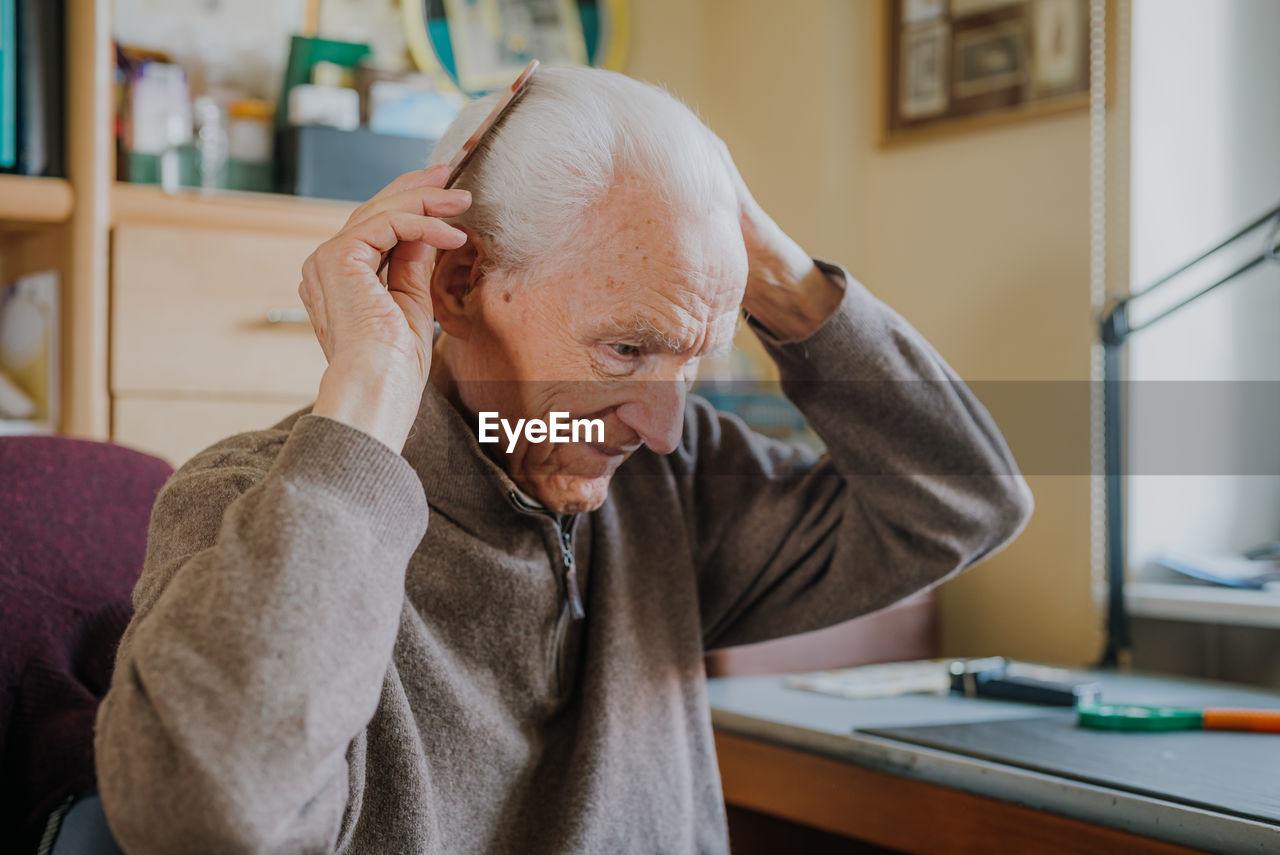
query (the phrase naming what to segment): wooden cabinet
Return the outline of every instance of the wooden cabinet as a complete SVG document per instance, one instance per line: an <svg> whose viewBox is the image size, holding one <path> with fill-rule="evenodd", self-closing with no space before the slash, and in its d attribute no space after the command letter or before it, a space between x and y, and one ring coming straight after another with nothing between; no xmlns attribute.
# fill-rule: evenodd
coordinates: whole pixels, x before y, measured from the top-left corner
<svg viewBox="0 0 1280 855"><path fill-rule="evenodd" d="M315 247L341 227L352 205L247 194L164 194L155 188L117 185L113 193L115 211L110 253L110 342L111 439L165 458L176 466L216 440L242 431L266 427L313 401L326 362L297 294L302 263Z"/></svg>
<svg viewBox="0 0 1280 855"><path fill-rule="evenodd" d="M177 466L214 442L241 432L269 427L312 402L314 398L252 400L244 398L183 398L153 395L116 396L113 402L112 431L114 441L166 459Z"/></svg>
<svg viewBox="0 0 1280 855"><path fill-rule="evenodd" d="M35 271L54 270L61 274L61 417L57 432L95 440L116 440L179 463L214 440L239 431L269 425L314 399L324 361L296 294L302 261L317 245L342 227L354 204L266 194L186 192L169 196L155 187L115 183L113 123L115 51L111 0L66 0L66 178L31 178L0 174L0 283Z"/></svg>
<svg viewBox="0 0 1280 855"><path fill-rule="evenodd" d="M113 395L132 393L247 395L286 397L313 394L325 366L324 357L296 295L302 261L317 245L312 237L204 230L186 226L123 225L115 230L112 246L111 345L111 382Z"/></svg>

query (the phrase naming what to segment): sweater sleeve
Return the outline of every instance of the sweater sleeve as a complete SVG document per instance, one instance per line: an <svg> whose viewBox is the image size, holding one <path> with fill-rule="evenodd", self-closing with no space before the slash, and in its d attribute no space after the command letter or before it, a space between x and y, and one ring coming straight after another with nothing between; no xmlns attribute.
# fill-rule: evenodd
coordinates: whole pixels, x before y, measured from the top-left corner
<svg viewBox="0 0 1280 855"><path fill-rule="evenodd" d="M222 442L187 463L163 489L152 512L145 569L134 593L135 615L122 640L111 687L97 718L96 753L101 796L110 827L123 849L135 854L187 851L330 852L337 841L348 796L347 748L374 715L398 631L407 562L426 531L427 505L420 480L408 462L376 439L334 420L305 413L286 429L245 434Z"/></svg>
<svg viewBox="0 0 1280 855"><path fill-rule="evenodd" d="M693 408L684 453L692 461L692 536L696 559L704 642L707 649L755 642L825 627L879 609L967 567L1008 544L1025 525L1033 509L1032 497L1000 432L981 403L920 334L839 267L819 262L821 269L846 291L838 309L817 331L801 342L780 343L754 321L753 328L780 369L783 390L828 448L821 457L757 435L736 418L712 412L705 403Z"/></svg>

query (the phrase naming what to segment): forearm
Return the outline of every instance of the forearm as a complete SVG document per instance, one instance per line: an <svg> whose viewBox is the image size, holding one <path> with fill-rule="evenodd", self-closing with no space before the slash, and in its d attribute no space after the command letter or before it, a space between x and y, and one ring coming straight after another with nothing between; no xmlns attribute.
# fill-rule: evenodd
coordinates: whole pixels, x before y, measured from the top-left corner
<svg viewBox="0 0 1280 855"><path fill-rule="evenodd" d="M157 504L136 616L123 641L112 688L99 713L97 759L104 806L120 841L144 853L158 841L252 841L269 852L291 840L299 851L333 836L345 802L345 751L375 711L398 630L405 565L425 530L426 502L409 465L363 435L325 419L303 417L262 480L224 508L214 544L186 543L185 517L202 514L201 502L217 503L229 488L220 482L172 482Z"/></svg>
<svg viewBox="0 0 1280 855"><path fill-rule="evenodd" d="M934 543L938 555L952 554L964 566L1006 543L1026 523L1032 500L1006 442L982 404L929 343L900 316L837 267L827 266L829 277L846 281L842 304L816 332L800 344L788 345L761 337L780 368L784 389L822 439L838 472L856 485L854 491L863 508L886 519L916 543Z"/></svg>
<svg viewBox="0 0 1280 855"><path fill-rule="evenodd" d="M375 359L365 365L335 364L328 367L323 375L312 413L334 419L374 437L397 453L401 452L417 413L423 390L420 382L410 378L403 378L386 368L381 368Z"/></svg>

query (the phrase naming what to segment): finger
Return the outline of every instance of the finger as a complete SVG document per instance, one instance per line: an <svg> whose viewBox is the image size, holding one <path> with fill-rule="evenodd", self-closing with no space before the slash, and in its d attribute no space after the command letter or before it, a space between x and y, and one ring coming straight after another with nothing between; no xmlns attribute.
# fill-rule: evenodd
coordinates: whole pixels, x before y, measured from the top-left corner
<svg viewBox="0 0 1280 855"><path fill-rule="evenodd" d="M425 186L408 189L372 200L363 206L358 218L354 215L348 224L365 220L377 214L392 211L401 211L430 216L445 217L457 216L467 210L471 203L471 194L465 190L445 190L435 187Z"/></svg>
<svg viewBox="0 0 1280 855"><path fill-rule="evenodd" d="M391 291L401 291L424 295L428 293L431 273L434 267L439 249L424 243L401 241L391 253L387 261L385 285Z"/></svg>
<svg viewBox="0 0 1280 855"><path fill-rule="evenodd" d="M391 253L393 263L398 262L433 263L436 255L439 250L435 247L419 242L400 242Z"/></svg>
<svg viewBox="0 0 1280 855"><path fill-rule="evenodd" d="M393 253L387 268L386 286L389 291L406 293L419 297L429 296L431 272L434 266L436 249L421 243L406 243L402 242ZM401 247L420 247L420 254L401 254Z"/></svg>
<svg viewBox="0 0 1280 855"><path fill-rule="evenodd" d="M466 243L467 234L437 218L404 212L383 212L350 227L334 240L334 251L340 256L348 251L353 252L353 257L374 270L380 266L382 254L391 251L400 242L415 242L442 249L456 249Z"/></svg>
<svg viewBox="0 0 1280 855"><path fill-rule="evenodd" d="M386 197L417 188L426 187L442 188L448 177L448 168L446 164L440 164L429 168L411 171L398 176L368 200L356 208L348 219L348 224L367 219L370 207L375 206Z"/></svg>

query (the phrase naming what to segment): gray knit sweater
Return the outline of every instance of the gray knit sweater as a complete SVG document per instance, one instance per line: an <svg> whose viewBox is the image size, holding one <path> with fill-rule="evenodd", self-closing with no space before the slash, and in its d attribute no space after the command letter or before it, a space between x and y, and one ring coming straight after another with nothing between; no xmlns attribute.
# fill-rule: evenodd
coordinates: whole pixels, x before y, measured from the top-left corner
<svg viewBox="0 0 1280 855"><path fill-rule="evenodd" d="M824 267L847 291L838 312L805 342L783 345L757 329L784 377L784 390L830 449L821 459L766 439L691 397L680 450L664 457L643 449L617 471L606 503L598 511L560 520L523 504L511 481L482 452L465 420L430 385L402 456L355 428L302 411L273 428L232 437L197 455L172 477L154 507L146 562L111 688L98 717L97 764L108 823L126 852L581 853L726 853L728 844L702 665L706 650L817 629L877 609L975 562L1008 542L1026 522L1032 501L1002 438L983 407L915 330L837 267ZM566 579L573 570L585 612L579 619Z"/></svg>

